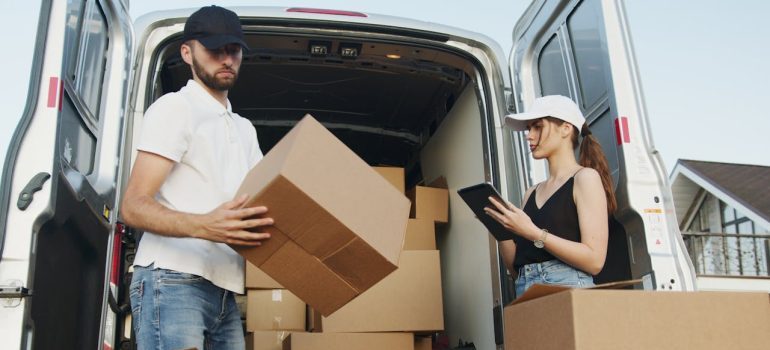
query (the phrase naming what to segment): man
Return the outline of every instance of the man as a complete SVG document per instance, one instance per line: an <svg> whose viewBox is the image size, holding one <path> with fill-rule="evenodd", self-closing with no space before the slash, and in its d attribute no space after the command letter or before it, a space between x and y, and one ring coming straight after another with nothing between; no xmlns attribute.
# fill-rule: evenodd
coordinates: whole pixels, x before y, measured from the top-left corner
<svg viewBox="0 0 770 350"><path fill-rule="evenodd" d="M238 77L243 50L247 48L238 17L234 12L215 6L200 8L187 19L180 51L183 60L191 66L193 78L180 91L160 97L145 113L137 157L123 198L121 215L128 225L145 230L134 261L134 274L130 289L135 339L139 349L245 349L240 315L232 293L243 293L244 259L226 244L256 246L269 237L263 227L273 223L265 207L241 208L247 197L233 198L245 174L262 158L253 124L233 112L226 96Z"/></svg>

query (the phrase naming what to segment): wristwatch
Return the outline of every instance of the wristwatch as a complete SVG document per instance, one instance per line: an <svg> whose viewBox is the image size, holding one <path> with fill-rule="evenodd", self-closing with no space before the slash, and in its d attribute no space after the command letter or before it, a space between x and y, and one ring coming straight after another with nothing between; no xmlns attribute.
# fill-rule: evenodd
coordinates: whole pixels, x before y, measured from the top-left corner
<svg viewBox="0 0 770 350"><path fill-rule="evenodd" d="M547 239L548 233L549 233L547 229L541 229L542 234L541 234L540 238L533 241L535 247L540 249L544 248L546 237Z"/></svg>

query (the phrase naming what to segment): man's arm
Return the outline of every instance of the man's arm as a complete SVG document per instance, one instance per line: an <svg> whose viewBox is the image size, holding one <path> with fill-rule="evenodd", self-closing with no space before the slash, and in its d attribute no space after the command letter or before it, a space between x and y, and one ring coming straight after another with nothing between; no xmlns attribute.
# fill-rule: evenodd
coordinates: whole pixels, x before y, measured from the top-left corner
<svg viewBox="0 0 770 350"><path fill-rule="evenodd" d="M177 211L168 208L157 201L154 197L176 163L171 160L149 152L139 151L122 201L121 215L124 222L130 226L153 232L157 234L178 237L190 237L231 244L255 246L260 245L260 241L270 237L269 233L257 233L246 231L257 227L273 225L272 218L248 219L267 212L267 207L238 208L247 200L247 196L223 203L217 208L206 214L194 214Z"/></svg>

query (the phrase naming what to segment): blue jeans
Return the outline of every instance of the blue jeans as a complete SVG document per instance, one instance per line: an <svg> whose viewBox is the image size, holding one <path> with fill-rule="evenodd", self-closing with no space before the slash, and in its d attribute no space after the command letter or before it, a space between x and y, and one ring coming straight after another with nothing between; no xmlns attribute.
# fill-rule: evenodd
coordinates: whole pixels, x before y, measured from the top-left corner
<svg viewBox="0 0 770 350"><path fill-rule="evenodd" d="M534 263L521 266L518 270L518 276L515 282L515 287L516 297L520 296L529 288L534 284L549 284L566 286L580 288L589 287L594 285L592 276L580 270L574 268L558 260L551 260L540 263Z"/></svg>
<svg viewBox="0 0 770 350"><path fill-rule="evenodd" d="M135 266L130 291L133 325L135 340L139 350L174 350L194 348L201 350L207 349L244 350L245 346L244 335L239 311L232 292L219 288L203 278L195 275L163 269L154 269L152 264L150 267Z"/></svg>

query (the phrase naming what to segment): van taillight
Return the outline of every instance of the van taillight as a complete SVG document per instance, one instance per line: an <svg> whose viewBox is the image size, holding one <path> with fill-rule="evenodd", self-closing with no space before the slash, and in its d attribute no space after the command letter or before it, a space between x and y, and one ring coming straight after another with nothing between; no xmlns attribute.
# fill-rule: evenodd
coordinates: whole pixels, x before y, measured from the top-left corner
<svg viewBox="0 0 770 350"><path fill-rule="evenodd" d="M363 13L350 11L332 10L327 9L307 8L300 8L296 7L294 8L289 8L285 11L288 12L311 13L317 14L338 15L346 16L363 17L367 17L369 16Z"/></svg>

